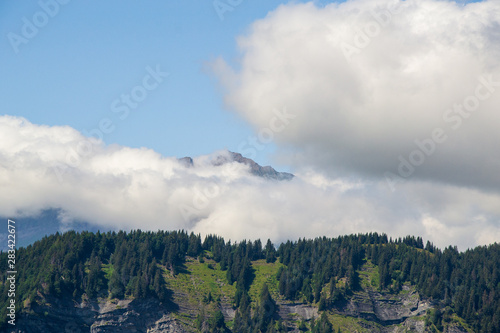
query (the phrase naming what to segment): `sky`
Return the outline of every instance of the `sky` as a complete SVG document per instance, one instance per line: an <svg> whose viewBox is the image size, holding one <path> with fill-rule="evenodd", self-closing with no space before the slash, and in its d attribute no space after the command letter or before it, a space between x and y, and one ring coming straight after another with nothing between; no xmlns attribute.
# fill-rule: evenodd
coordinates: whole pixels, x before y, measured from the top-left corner
<svg viewBox="0 0 500 333"><path fill-rule="evenodd" d="M207 63L220 56L231 61L238 55L234 37L244 33L253 20L264 17L283 1L243 1L231 11L219 10L221 18L211 1L150 1L146 4L135 1L70 1L66 4L46 0L23 2L3 1L0 7L0 54L1 68L0 105L3 113L21 116L37 124L56 125L68 125L80 131L90 131L97 128L101 119L110 117L116 124L116 129L103 138L107 144L115 143L132 147L147 147L167 156L179 156L207 154L216 149L236 149L241 141L251 134L250 126L226 110ZM170 75L136 107L125 120L120 119L121 113L112 113L112 103L141 83L148 67L157 68ZM34 24L34 15L43 25L25 43L9 36L9 32L23 37L24 18ZM35 16L44 8L48 8L55 14L44 23L43 16ZM259 160L268 161L264 152Z"/></svg>
<svg viewBox="0 0 500 333"><path fill-rule="evenodd" d="M395 236L416 235L432 241L439 246L457 245L461 249L500 241L499 113L500 97L500 3L496 1L399 0L297 1L194 1L168 2L44 0L37 2L1 2L0 11L0 216L34 216L49 208L60 209L59 219L66 229L75 221L85 221L105 228L184 229L201 233L215 233L236 240L259 237L277 242L292 238L376 231ZM216 167L210 161L229 150L239 152L255 161L297 175L291 182L275 182L257 178L238 162ZM176 158L192 155L195 165L189 169Z"/></svg>

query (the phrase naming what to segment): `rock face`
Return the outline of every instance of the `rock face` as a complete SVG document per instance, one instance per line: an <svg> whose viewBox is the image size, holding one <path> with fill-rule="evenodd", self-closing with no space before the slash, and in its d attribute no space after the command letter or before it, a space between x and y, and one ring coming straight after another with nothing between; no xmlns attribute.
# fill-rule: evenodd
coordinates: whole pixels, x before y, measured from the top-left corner
<svg viewBox="0 0 500 333"><path fill-rule="evenodd" d="M168 308L163 307L158 301L152 299L144 301L132 301L127 304L123 303L123 309L119 304L113 308L108 302L100 311L91 327L90 333L119 332L168 332L177 333L186 332L182 325L175 320L169 314Z"/></svg>
<svg viewBox="0 0 500 333"><path fill-rule="evenodd" d="M457 324L453 324L444 329L444 333L467 333L467 330L466 330L462 327Z"/></svg>
<svg viewBox="0 0 500 333"><path fill-rule="evenodd" d="M192 167L193 165L193 159L190 157L185 157L178 159L180 163L186 167Z"/></svg>
<svg viewBox="0 0 500 333"><path fill-rule="evenodd" d="M216 157L211 163L215 166L219 166L228 163L233 162L237 162L246 165L250 167L250 171L253 175L264 178L268 179L281 181L284 180L290 180L295 177L293 174L285 172L279 172L270 166L261 166L257 163L251 159L244 157L239 153L236 153L228 151L227 154L222 154ZM179 159L179 162L186 167L193 167L193 159L190 157L184 157Z"/></svg>
<svg viewBox="0 0 500 333"><path fill-rule="evenodd" d="M230 159L232 159L228 161L235 161L249 166L252 174L261 177L269 179L278 180L290 180L295 176L289 173L283 172L279 172L270 166L261 166L252 160L244 157L240 153L229 152ZM217 160L215 161L214 165L220 165L224 163L228 162L224 156L219 156Z"/></svg>
<svg viewBox="0 0 500 333"><path fill-rule="evenodd" d="M399 295L385 294L371 290L356 293L346 305L339 308L339 312L344 315L355 316L384 325L400 324L410 317L414 317L425 314L426 311L432 307L430 303L425 301L421 301L417 292L411 291L409 287L404 286L403 292Z"/></svg>
<svg viewBox="0 0 500 333"><path fill-rule="evenodd" d="M396 325L389 327L377 332L386 333L405 333L409 332L420 333L431 333L435 331L429 329L425 327L425 321L417 318L410 318L406 320L400 325ZM469 331L462 327L458 324L454 323L444 328L443 333L468 333Z"/></svg>
<svg viewBox="0 0 500 333"><path fill-rule="evenodd" d="M113 332L162 333L181 333L194 331L171 316L171 306L167 306L154 299L136 301L124 300L113 302L107 301L77 304L57 299L50 299L43 305L35 305L27 312L23 312L16 325L14 332L18 333L45 332L78 333L88 332L95 333Z"/></svg>
<svg viewBox="0 0 500 333"><path fill-rule="evenodd" d="M284 319L293 320L297 318L297 317L302 319L309 320L314 317L318 319L319 313L318 315L318 310L316 307L302 303L294 304L278 304L279 308L279 317Z"/></svg>
<svg viewBox="0 0 500 333"><path fill-rule="evenodd" d="M410 318L406 320L400 325L396 325L386 328L379 332L388 333L403 333L409 332L422 333L427 333L424 320L420 320L416 318Z"/></svg>
<svg viewBox="0 0 500 333"><path fill-rule="evenodd" d="M127 332L138 333L174 333L197 332L193 325L195 308L183 306L177 308L172 304L166 305L154 299L138 300L102 300L78 304L58 299L46 299L44 305L35 305L23 312L18 319L15 329L9 332L24 333L55 332L68 333L123 333ZM432 332L425 325L423 314L432 306L429 302L421 300L418 294L407 286L405 291L396 296L370 291L357 292L352 299L331 309L333 313L349 317L363 319L357 323L367 331L377 333L405 333L409 332L424 333ZM303 319L319 318L320 314L315 306L303 303L290 303L278 302L278 315L284 322L290 332L299 332L297 322ZM234 309L228 304L222 303L221 309L227 322L234 319ZM469 333L457 323L450 323L442 333ZM172 315L172 311L178 311L188 318L186 322L181 322L177 317Z"/></svg>
<svg viewBox="0 0 500 333"><path fill-rule="evenodd" d="M189 294L175 288L171 303L162 303L155 299L131 300L111 300L101 298L97 300L85 301L79 304L71 301L54 298L46 298L39 293L40 302L22 311L18 318L14 332L18 333L45 332L80 333L86 332L95 333L123 333L127 332L144 333L174 333L197 332L194 324L200 307L189 300ZM396 294L377 291L366 277L363 288L351 295L347 301L336 302L328 311L350 325L355 322L356 328L347 328L353 332L358 331L378 333L431 333L431 329L425 325L425 313L435 305L419 296L414 287L404 284L402 291ZM278 316L290 332L300 333L298 323L303 320L308 321L321 315L316 305L304 303L293 303L277 298ZM217 305L218 309L222 311L226 322L233 321L235 314L231 298L223 297ZM445 323L444 333L470 333L456 321ZM363 272L371 272L365 268Z"/></svg>

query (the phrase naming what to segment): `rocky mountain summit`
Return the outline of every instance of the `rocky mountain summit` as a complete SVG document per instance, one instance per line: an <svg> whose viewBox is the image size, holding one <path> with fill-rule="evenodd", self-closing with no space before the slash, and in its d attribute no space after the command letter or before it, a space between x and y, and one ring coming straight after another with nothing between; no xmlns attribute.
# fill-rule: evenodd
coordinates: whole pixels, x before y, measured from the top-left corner
<svg viewBox="0 0 500 333"><path fill-rule="evenodd" d="M294 178L294 175L290 173L276 171L273 167L269 166L262 166L257 163L251 159L245 157L241 155L243 154L228 151L228 154L221 154L217 156L211 161L214 166L219 166L223 165L227 163L236 162L246 165L250 167L250 171L253 175L267 179L280 181L285 180L290 180ZM191 157L184 157L179 159L180 163L187 167L194 167L194 162Z"/></svg>

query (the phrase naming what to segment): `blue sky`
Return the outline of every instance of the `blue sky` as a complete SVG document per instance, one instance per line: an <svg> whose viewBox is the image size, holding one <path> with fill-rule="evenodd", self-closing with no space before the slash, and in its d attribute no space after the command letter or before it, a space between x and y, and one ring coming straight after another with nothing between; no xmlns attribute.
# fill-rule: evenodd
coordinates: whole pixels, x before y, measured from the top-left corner
<svg viewBox="0 0 500 333"><path fill-rule="evenodd" d="M269 0L243 1L231 11L225 12L221 21L211 1L77 1L58 6L57 13L44 24L42 16L36 16L42 23L36 35L13 47L9 33L23 36L24 17L33 24L34 18L42 9L39 2L3 1L0 5L0 77L0 108L2 113L25 117L33 123L51 125L68 125L80 131L90 131L98 127L100 119L109 118L116 128L103 138L107 144L115 143L131 147L148 147L166 156L180 156L206 154L222 149L237 150L239 143L253 133L251 127L224 107L223 99L216 82L207 69L207 62L221 56L231 63L238 55L235 38L246 32L250 24L286 1ZM130 94L132 88L141 83L148 66L154 69L157 65L170 76L153 91L123 120L111 111L111 104L123 94ZM262 163L269 163L268 154L274 147L270 145L255 159ZM40 3L52 3L46 0Z"/></svg>
<svg viewBox="0 0 500 333"><path fill-rule="evenodd" d="M207 68L207 63L220 56L233 65L239 55L236 44L236 37L246 33L251 23L266 16L269 12L290 1L276 0L244 0L231 11L224 12L221 21L212 1L187 0L183 1L70 1L59 8L27 43L18 45L15 53L8 33L22 36L23 17L33 24L33 16L42 11L40 3L51 4L51 0L39 1L3 1L0 5L0 107L1 113L25 117L33 123L51 125L68 125L80 131L90 131L98 127L101 119L110 118L116 128L103 139L108 144L115 143L131 147L148 147L166 156L195 156L226 148L235 152L241 142L254 133L248 124L225 108L222 95L215 80ZM170 75L158 88L152 91L124 121L111 111L111 104L123 94L130 94L132 88L141 83L148 67L158 66ZM269 153L275 149L270 143L255 159L261 163L270 164ZM314 1L320 6L335 1Z"/></svg>

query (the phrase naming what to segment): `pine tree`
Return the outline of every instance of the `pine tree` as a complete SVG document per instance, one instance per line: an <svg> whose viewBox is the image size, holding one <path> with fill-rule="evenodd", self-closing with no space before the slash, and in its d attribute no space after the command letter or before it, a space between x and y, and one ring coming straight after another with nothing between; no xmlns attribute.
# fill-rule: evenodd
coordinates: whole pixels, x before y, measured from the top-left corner
<svg viewBox="0 0 500 333"><path fill-rule="evenodd" d="M271 295L270 295L268 287L265 282L260 293L259 303L254 319L254 321L261 332L266 332L269 325L275 316L277 312L277 306Z"/></svg>
<svg viewBox="0 0 500 333"><path fill-rule="evenodd" d="M325 295L321 295L320 300L318 304L318 309L319 311L323 311L326 310L328 305L326 300L324 296Z"/></svg>
<svg viewBox="0 0 500 333"><path fill-rule="evenodd" d="M274 263L276 260L276 251L274 247L274 246L270 240L271 239L268 239L266 244L265 249L266 262L269 263Z"/></svg>
<svg viewBox="0 0 500 333"><path fill-rule="evenodd" d="M225 323L224 317L221 311L219 310L215 312L215 313L209 321L209 329L211 333L223 333L228 331L228 330Z"/></svg>
<svg viewBox="0 0 500 333"><path fill-rule="evenodd" d="M108 285L108 287L109 293L111 298L121 298L123 297L125 292L125 288L121 280L121 277L118 271L118 270L115 269L111 275Z"/></svg>
<svg viewBox="0 0 500 333"><path fill-rule="evenodd" d="M325 312L323 312L320 318L315 324L313 329L312 330L313 333L333 333L333 327L332 325L329 321L327 316Z"/></svg>

